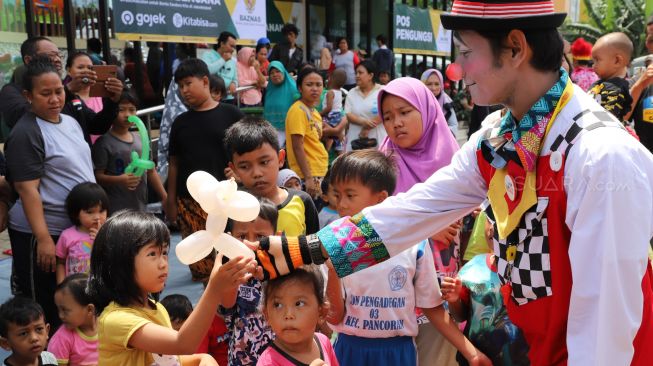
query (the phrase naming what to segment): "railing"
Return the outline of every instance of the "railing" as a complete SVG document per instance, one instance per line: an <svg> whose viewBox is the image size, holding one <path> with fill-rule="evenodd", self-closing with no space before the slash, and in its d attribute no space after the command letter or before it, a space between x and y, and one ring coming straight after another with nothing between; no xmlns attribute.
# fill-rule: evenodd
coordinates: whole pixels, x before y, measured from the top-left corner
<svg viewBox="0 0 653 366"><path fill-rule="evenodd" d="M35 26L35 35L54 37L66 37L64 23L63 10L55 6L39 6L35 5L33 9L33 15L31 21ZM74 11L75 37L79 39L100 38L99 21L99 9L92 7L75 7ZM22 33L26 31L26 24L25 7L21 3L6 3L0 7L0 31L15 32ZM107 23L109 30L109 37L113 37L114 33L114 26L113 17L109 16Z"/></svg>
<svg viewBox="0 0 653 366"><path fill-rule="evenodd" d="M35 6L33 10L33 18L32 20L36 26L35 29L37 35L46 36L65 37L65 31L62 10L55 7L47 7Z"/></svg>

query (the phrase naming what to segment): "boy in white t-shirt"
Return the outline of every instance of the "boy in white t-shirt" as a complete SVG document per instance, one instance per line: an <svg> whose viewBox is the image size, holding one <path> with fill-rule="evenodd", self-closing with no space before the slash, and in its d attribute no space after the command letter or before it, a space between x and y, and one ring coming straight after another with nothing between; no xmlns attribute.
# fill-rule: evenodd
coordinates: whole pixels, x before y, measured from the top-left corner
<svg viewBox="0 0 653 366"><path fill-rule="evenodd" d="M430 246L423 242L384 262L373 267L338 280L334 269L330 266L327 294L331 307L327 320L339 334L335 344L335 352L340 363L344 365L417 365L416 350L413 338L417 335L418 327L414 308L421 308L432 324L473 364L480 361L489 361L465 338L444 309ZM365 208L379 203L389 196L389 192L394 192L396 181L393 159L376 150L361 150L346 153L334 161L330 174L330 179L336 198L336 207L340 216L354 215Z"/></svg>

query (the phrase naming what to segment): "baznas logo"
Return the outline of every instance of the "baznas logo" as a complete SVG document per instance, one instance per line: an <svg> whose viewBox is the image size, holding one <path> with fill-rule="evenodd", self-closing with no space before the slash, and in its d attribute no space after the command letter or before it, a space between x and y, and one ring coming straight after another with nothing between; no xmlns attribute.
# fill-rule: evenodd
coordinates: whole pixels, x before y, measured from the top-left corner
<svg viewBox="0 0 653 366"><path fill-rule="evenodd" d="M244 0L246 7L246 8L249 13L253 13L255 9L256 1L257 0Z"/></svg>
<svg viewBox="0 0 653 366"><path fill-rule="evenodd" d="M121 19L124 25L129 25L133 24L134 20L134 17L132 12L128 10L125 10L121 15Z"/></svg>
<svg viewBox="0 0 653 366"><path fill-rule="evenodd" d="M178 28L181 28L183 25L183 16L179 13L175 13L173 16L173 25Z"/></svg>

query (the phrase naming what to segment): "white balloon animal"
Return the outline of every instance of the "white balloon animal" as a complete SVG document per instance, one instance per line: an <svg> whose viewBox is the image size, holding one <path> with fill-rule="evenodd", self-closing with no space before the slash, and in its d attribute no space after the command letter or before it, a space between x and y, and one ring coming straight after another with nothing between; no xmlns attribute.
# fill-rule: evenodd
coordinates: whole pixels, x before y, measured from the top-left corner
<svg viewBox="0 0 653 366"><path fill-rule="evenodd" d="M234 179L227 180L218 182L211 174L203 171L196 171L187 178L187 187L190 194L208 214L206 225L206 230L197 231L184 239L176 247L176 255L183 264L190 264L196 262L207 256L214 248L220 253L227 257L232 258L239 256L254 258L254 252L242 243L224 232L228 218L238 221L248 222L256 219L260 209L259 201L251 194L237 190L237 185Z"/></svg>

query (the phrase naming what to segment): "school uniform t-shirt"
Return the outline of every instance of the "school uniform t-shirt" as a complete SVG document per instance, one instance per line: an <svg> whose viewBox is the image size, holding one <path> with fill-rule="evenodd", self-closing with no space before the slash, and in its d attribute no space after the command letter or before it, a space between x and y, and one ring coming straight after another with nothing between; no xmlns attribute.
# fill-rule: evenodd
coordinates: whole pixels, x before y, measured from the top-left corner
<svg viewBox="0 0 653 366"><path fill-rule="evenodd" d="M186 180L191 173L200 170L205 171L213 175L217 180L225 180L224 170L228 165L229 157L223 142L226 130L245 115L235 106L221 102L217 107L206 111L198 111L190 110L178 116L172 126L170 135L169 156L177 158L178 165L177 186L177 197L182 198L190 197L186 185Z"/></svg>
<svg viewBox="0 0 653 366"><path fill-rule="evenodd" d="M427 241L424 241L379 264L341 279L345 295L345 317L340 324L332 325L333 330L344 334L370 338L386 338L400 336L417 336L418 328L415 307L426 308L433 308L443 303L430 247Z"/></svg>

